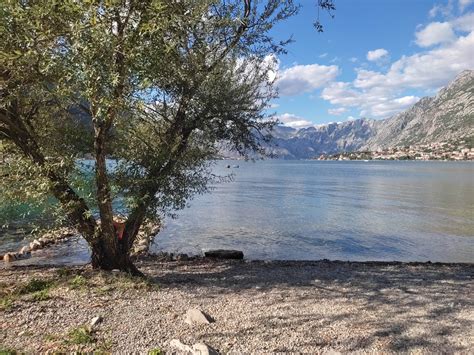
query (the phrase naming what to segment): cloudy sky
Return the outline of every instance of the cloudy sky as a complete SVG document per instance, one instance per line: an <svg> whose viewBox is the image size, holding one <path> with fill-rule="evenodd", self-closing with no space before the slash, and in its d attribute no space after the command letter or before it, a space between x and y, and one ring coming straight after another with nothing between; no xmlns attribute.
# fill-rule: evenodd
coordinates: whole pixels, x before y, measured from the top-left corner
<svg viewBox="0 0 474 355"><path fill-rule="evenodd" d="M337 0L334 19L323 13L319 16L325 27L325 32L319 35L311 25L317 17L316 0L301 0L302 8L297 16L279 25L273 34L278 38L285 38L291 33L295 42L288 47L288 54L278 58L277 83L281 97L273 103L272 109L286 125L296 128L365 117L379 119L388 117L411 106L424 96L432 96L464 69L474 69L474 0Z"/></svg>

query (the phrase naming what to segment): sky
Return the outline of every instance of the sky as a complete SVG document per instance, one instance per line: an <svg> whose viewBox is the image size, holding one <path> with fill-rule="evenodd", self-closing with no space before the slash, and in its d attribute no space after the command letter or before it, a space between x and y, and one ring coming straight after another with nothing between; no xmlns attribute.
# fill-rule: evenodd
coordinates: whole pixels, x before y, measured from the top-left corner
<svg viewBox="0 0 474 355"><path fill-rule="evenodd" d="M272 34L279 40L292 35L294 42L287 47L288 53L277 58L276 82L280 97L273 102L271 109L285 125L295 128L299 128L362 118L383 119L406 109L425 96L432 96L465 69L474 69L474 0L336 0L336 10L332 19L327 13L320 13L320 19L324 26L324 33L317 33L312 24L317 18L316 0L299 0L302 7L297 15L277 25Z"/></svg>

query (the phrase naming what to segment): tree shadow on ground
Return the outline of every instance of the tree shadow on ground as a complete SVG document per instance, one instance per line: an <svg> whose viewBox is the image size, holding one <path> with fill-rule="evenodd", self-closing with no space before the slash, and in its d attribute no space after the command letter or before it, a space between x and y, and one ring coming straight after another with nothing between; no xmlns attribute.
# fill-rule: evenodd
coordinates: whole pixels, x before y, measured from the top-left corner
<svg viewBox="0 0 474 355"><path fill-rule="evenodd" d="M301 345L319 348L329 347L351 351L364 350L371 346L395 352L421 349L440 352L467 351L465 341L462 345L457 340L472 336L474 303L470 295L474 294L473 280L474 276L474 264L390 263L377 262L367 263L319 261L311 262L201 262L189 267L184 263L168 263L159 270L148 270L163 289L177 289L196 293L196 297L222 297L233 294L242 294L256 298L270 295L268 302L282 303L289 313L285 315L256 316L253 326L237 330L232 334L213 334L212 336L237 337L246 333L256 332L269 326L291 332L308 331L313 336L301 341ZM330 334L331 326L337 323L345 325L354 334L339 341ZM321 314L317 309L318 303L335 307L342 305L342 309ZM307 308L313 311L303 314L291 314L297 308ZM275 298L275 294L279 294L281 298ZM277 351L286 351L284 347ZM472 349L472 343L467 347Z"/></svg>
<svg viewBox="0 0 474 355"><path fill-rule="evenodd" d="M229 351L246 352L249 348L256 353L294 351L298 349L310 349L318 352L331 351L352 352L363 351L378 352L471 353L474 349L474 300L474 264L386 263L369 262L365 263L329 261L299 262L212 261L199 259L188 262L159 262L154 257L140 259L136 265L159 287L143 287L133 293L128 286L113 296L133 303L137 313L144 312L152 314L159 311L151 306L153 302L144 302L146 292L155 292L151 297L167 299L163 307L179 317L189 307L200 307L216 318L216 324L203 327L191 328L177 320L175 325L181 340L186 343L204 342L210 344L220 344L223 352ZM127 276L120 273L102 273L107 281ZM89 268L70 268L86 276L85 269L93 276L98 273ZM176 309L174 302L179 298L184 301ZM275 337L282 339L279 345L273 346ZM33 269L17 267L26 274ZM232 345L222 345L228 339L235 341Z"/></svg>

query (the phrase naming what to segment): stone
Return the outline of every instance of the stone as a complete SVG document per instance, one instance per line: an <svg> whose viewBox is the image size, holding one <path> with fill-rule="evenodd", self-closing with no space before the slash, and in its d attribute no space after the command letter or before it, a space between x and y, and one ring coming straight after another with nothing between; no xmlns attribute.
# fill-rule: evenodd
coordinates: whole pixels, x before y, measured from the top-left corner
<svg viewBox="0 0 474 355"><path fill-rule="evenodd" d="M194 344L192 348L193 350L193 355L219 355L219 352L206 344L202 343L196 343L198 344Z"/></svg>
<svg viewBox="0 0 474 355"><path fill-rule="evenodd" d="M184 253L180 254L179 253L176 257L176 260L179 261L188 261L189 259L188 255Z"/></svg>
<svg viewBox="0 0 474 355"><path fill-rule="evenodd" d="M198 309L189 309L186 313L185 318L185 322L190 325L199 324L209 324L215 321L211 317L200 310Z"/></svg>
<svg viewBox="0 0 474 355"><path fill-rule="evenodd" d="M160 252L156 254L155 254L158 260L159 259L161 261L171 261L172 259L171 255L169 253L165 252Z"/></svg>
<svg viewBox="0 0 474 355"><path fill-rule="evenodd" d="M217 250L211 250L204 253L205 257L211 258L224 259L239 259L239 260L244 258L244 255L242 251L234 250L229 250L219 249Z"/></svg>
<svg viewBox="0 0 474 355"><path fill-rule="evenodd" d="M11 253L7 253L5 254L4 254L3 258L4 262L8 262L6 263L14 261L14 258L12 254Z"/></svg>
<svg viewBox="0 0 474 355"><path fill-rule="evenodd" d="M183 343L177 339L174 339L170 341L170 347L177 349L180 353L193 353L193 348Z"/></svg>
<svg viewBox="0 0 474 355"><path fill-rule="evenodd" d="M38 240L35 239L34 241L29 244L30 250L32 251L36 250L41 249L42 245L41 244Z"/></svg>
<svg viewBox="0 0 474 355"><path fill-rule="evenodd" d="M143 245L147 246L149 243L147 239L148 238L143 238L139 240L138 245Z"/></svg>
<svg viewBox="0 0 474 355"><path fill-rule="evenodd" d="M138 245L135 249L135 253L142 253L147 251L148 249L149 248L145 245Z"/></svg>
<svg viewBox="0 0 474 355"><path fill-rule="evenodd" d="M102 318L101 316L97 316L93 318L92 318L90 322L90 326L93 327L94 327L100 323L101 323L103 319Z"/></svg>
<svg viewBox="0 0 474 355"><path fill-rule="evenodd" d="M28 254L30 253L30 249L29 246L23 246L20 250L20 254Z"/></svg>

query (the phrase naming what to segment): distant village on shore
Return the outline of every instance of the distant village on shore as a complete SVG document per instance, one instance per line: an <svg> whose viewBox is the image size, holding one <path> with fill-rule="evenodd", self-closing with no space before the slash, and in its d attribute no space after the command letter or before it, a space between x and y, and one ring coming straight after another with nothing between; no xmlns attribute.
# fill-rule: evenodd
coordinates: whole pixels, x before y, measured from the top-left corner
<svg viewBox="0 0 474 355"><path fill-rule="evenodd" d="M313 159L318 160L425 160L462 161L469 160L474 161L474 147L471 141L464 140L457 142L446 142L414 145L381 149L374 151L343 152L329 155L323 154Z"/></svg>

